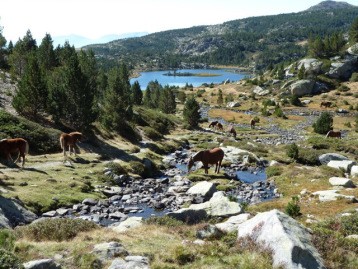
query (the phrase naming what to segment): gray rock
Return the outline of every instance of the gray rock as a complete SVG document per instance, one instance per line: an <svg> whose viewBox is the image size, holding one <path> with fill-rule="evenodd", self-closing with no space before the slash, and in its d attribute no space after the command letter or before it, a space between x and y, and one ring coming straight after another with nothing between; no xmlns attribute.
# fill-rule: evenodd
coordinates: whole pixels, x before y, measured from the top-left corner
<svg viewBox="0 0 358 269"><path fill-rule="evenodd" d="M128 253L121 244L120 244L116 242L108 242L110 243L105 243L99 244L94 246L92 253L96 254L102 261L104 260L111 259L120 255L128 255Z"/></svg>
<svg viewBox="0 0 358 269"><path fill-rule="evenodd" d="M300 97L305 96L303 95L308 95L313 93L313 89L315 84L315 81L310 79L305 79L307 80L300 80L296 82L290 86L291 94L294 94Z"/></svg>
<svg viewBox="0 0 358 269"><path fill-rule="evenodd" d="M339 62L335 62L331 64L330 71L326 73L327 76L331 78L337 79L339 78L346 79L350 78L351 75L357 62L357 60L358 56L354 56L351 55L347 56Z"/></svg>
<svg viewBox="0 0 358 269"><path fill-rule="evenodd" d="M358 240L358 234L355 234L351 235L344 237L348 239Z"/></svg>
<svg viewBox="0 0 358 269"><path fill-rule="evenodd" d="M187 192L187 194L204 196L207 199L211 198L212 196L216 191L216 185L211 182L205 181L201 182L200 182L191 187Z"/></svg>
<svg viewBox="0 0 358 269"><path fill-rule="evenodd" d="M98 201L97 199L89 198L88 198L84 200L83 199L82 204L83 204L92 206L97 205Z"/></svg>
<svg viewBox="0 0 358 269"><path fill-rule="evenodd" d="M354 183L349 179L340 177L331 177L329 180L330 184L334 186L341 186L347 188L354 188L356 187Z"/></svg>
<svg viewBox="0 0 358 269"><path fill-rule="evenodd" d="M133 229L142 225L143 219L142 217L131 217L122 222L117 226L113 227L111 227L114 231L119 232L123 232L128 230Z"/></svg>
<svg viewBox="0 0 358 269"><path fill-rule="evenodd" d="M182 209L172 212L167 213L166 215L175 219L191 224L199 223L207 218L207 213L205 210L201 209L196 209L182 208Z"/></svg>
<svg viewBox="0 0 358 269"><path fill-rule="evenodd" d="M28 210L24 207L22 206L20 201L18 201L15 199L7 199L1 196L0 197L0 228L12 228L17 225L21 223L26 224L30 223L37 218L36 214Z"/></svg>
<svg viewBox="0 0 358 269"><path fill-rule="evenodd" d="M126 260L119 259L115 259L112 263L108 269L150 269L150 267L148 264L148 262L142 262L134 260L135 261L131 260L127 261L127 258L133 257L135 256L128 256L127 255ZM147 258L143 257L142 257L144 261Z"/></svg>
<svg viewBox="0 0 358 269"><path fill-rule="evenodd" d="M358 176L358 166L356 165L355 165L351 167L351 171L350 172L352 177L354 177Z"/></svg>
<svg viewBox="0 0 358 269"><path fill-rule="evenodd" d="M40 260L34 260L23 264L24 268L27 269L61 269L61 266L57 264L51 259L42 259Z"/></svg>
<svg viewBox="0 0 358 269"><path fill-rule="evenodd" d="M310 235L304 226L292 218L277 210L272 210L268 212L259 213L253 218L243 223L238 226L238 239L249 236L258 243L263 244L272 250L273 262L273 267L280 267L293 269L310 268L325 268L318 252L312 245L310 241Z"/></svg>
<svg viewBox="0 0 358 269"><path fill-rule="evenodd" d="M342 155L334 153L327 153L319 156L319 160L322 165L327 164L331 161L333 160L340 161L345 160L349 160L348 158Z"/></svg>
<svg viewBox="0 0 358 269"><path fill-rule="evenodd" d="M196 234L196 236L200 239L215 238L219 238L222 233L216 226L212 225L208 225L202 229L197 231Z"/></svg>
<svg viewBox="0 0 358 269"><path fill-rule="evenodd" d="M344 195L338 193L337 194L338 190L325 190L323 191L319 191L312 193L312 195L317 196L320 202L333 201L339 199L337 198L343 199L347 199L353 201L353 202L357 200L356 199L354 196L350 196Z"/></svg>
<svg viewBox="0 0 358 269"><path fill-rule="evenodd" d="M227 107L231 107L231 108L235 107L239 107L240 105L240 103L236 102L228 102L226 106Z"/></svg>
<svg viewBox="0 0 358 269"><path fill-rule="evenodd" d="M344 169L344 171L349 172L350 172L352 166L356 164L356 162L349 160L344 160L342 161L332 161L328 162L327 166L338 169Z"/></svg>
<svg viewBox="0 0 358 269"><path fill-rule="evenodd" d="M238 214L240 215L230 217L228 220L222 223L219 223L215 225L220 230L228 233L236 231L239 224L243 223L243 222L247 221L250 216L250 214L246 213L242 214Z"/></svg>

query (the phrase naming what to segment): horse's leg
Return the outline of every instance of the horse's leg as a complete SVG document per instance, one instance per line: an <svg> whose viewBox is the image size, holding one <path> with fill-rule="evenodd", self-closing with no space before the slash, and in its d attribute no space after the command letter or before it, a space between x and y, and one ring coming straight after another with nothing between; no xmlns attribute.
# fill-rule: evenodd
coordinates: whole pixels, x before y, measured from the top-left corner
<svg viewBox="0 0 358 269"><path fill-rule="evenodd" d="M217 173L219 174L220 169L222 162L222 161L221 159L218 163L218 169Z"/></svg>

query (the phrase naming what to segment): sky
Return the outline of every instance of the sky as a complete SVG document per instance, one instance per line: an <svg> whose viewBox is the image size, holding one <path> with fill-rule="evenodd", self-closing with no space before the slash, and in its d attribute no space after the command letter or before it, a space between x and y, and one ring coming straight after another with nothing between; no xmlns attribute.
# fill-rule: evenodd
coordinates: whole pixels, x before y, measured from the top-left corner
<svg viewBox="0 0 358 269"><path fill-rule="evenodd" d="M321 2L321 0L205 0L1 0L0 9L0 26L4 28L2 33L8 41L16 42L19 38L23 38L29 29L34 39L41 40L48 32L52 37L59 36L65 36L73 34L94 39L105 35L138 32L146 32L151 33L174 29L187 28L194 26L219 24L227 21L255 16L272 15L302 11ZM358 5L358 0L346 0L349 4Z"/></svg>

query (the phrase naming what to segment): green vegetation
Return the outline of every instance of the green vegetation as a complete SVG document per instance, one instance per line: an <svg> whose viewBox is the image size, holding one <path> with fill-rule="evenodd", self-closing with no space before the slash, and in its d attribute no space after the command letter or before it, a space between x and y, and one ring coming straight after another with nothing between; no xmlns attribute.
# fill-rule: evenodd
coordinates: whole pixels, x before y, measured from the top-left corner
<svg viewBox="0 0 358 269"><path fill-rule="evenodd" d="M327 134L327 132L333 129L332 127L333 123L333 119L330 113L328 112L323 112L317 120L313 125L314 131L315 132L319 134Z"/></svg>
<svg viewBox="0 0 358 269"><path fill-rule="evenodd" d="M299 198L296 196L292 196L292 201L288 203L288 204L285 209L286 214L287 214L292 217L297 217L301 215L300 211L300 207L298 203L299 202Z"/></svg>

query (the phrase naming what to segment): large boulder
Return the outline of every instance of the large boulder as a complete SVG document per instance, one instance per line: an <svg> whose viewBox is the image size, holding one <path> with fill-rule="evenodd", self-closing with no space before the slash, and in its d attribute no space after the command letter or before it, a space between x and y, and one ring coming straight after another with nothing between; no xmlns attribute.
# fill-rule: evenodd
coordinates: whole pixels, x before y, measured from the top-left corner
<svg viewBox="0 0 358 269"><path fill-rule="evenodd" d="M260 96L264 96L269 94L270 92L270 90L264 89L259 86L258 86L253 90L253 94L254 93Z"/></svg>
<svg viewBox="0 0 358 269"><path fill-rule="evenodd" d="M333 201L337 200L338 198L341 199L347 199L355 203L356 199L354 196L350 196L344 195L338 193L337 194L338 190L324 190L322 191L317 191L313 193L312 194L312 195L317 196L320 202Z"/></svg>
<svg viewBox="0 0 358 269"><path fill-rule="evenodd" d="M334 153L325 153L327 154L323 154L319 155L319 160L322 165L328 164L330 161L334 160L336 161L349 160L348 158L342 155Z"/></svg>
<svg viewBox="0 0 358 269"><path fill-rule="evenodd" d="M347 188L354 188L356 187L354 183L350 179L339 177L331 177L329 180L330 184L334 186L339 186Z"/></svg>
<svg viewBox="0 0 358 269"><path fill-rule="evenodd" d="M190 205L189 209L198 210L205 210L209 216L226 217L232 216L235 215L242 213L243 210L240 205L236 202L232 202L226 197L222 191L221 191L214 193L213 197L207 202L199 204L194 204Z"/></svg>
<svg viewBox="0 0 358 269"><path fill-rule="evenodd" d="M114 259L112 263L108 269L150 269L149 263L149 259L147 257L139 256L128 256L124 259L126 260L120 259Z"/></svg>
<svg viewBox="0 0 358 269"><path fill-rule="evenodd" d="M101 260L102 261L114 258L115 257L117 257L121 255L128 255L128 253L124 248L122 245L117 242L110 242L108 243L104 243L95 245L93 249L92 253L96 254Z"/></svg>
<svg viewBox="0 0 358 269"><path fill-rule="evenodd" d="M314 84L315 86L315 81L310 79L305 79L307 80L300 80L296 82L290 86L290 90L292 95L296 95L300 97L307 95L313 94Z"/></svg>
<svg viewBox="0 0 358 269"><path fill-rule="evenodd" d="M318 60L314 58L306 58L308 59L304 59L298 62L298 68L299 70L302 66L303 65L307 73L308 70L309 71L318 74L322 72L321 68L323 64L323 62Z"/></svg>
<svg viewBox="0 0 358 269"><path fill-rule="evenodd" d="M356 165L355 165L351 167L351 172L350 172L352 177L357 177L358 175L358 166Z"/></svg>
<svg viewBox="0 0 358 269"><path fill-rule="evenodd" d="M334 160L327 163L327 166L338 169L342 169L347 172L350 172L352 166L353 166L357 163L355 162L350 160L336 161Z"/></svg>
<svg viewBox="0 0 358 269"><path fill-rule="evenodd" d="M25 269L61 269L61 266L57 264L51 259L42 259L40 260L35 260L24 263L23 265Z"/></svg>
<svg viewBox="0 0 358 269"><path fill-rule="evenodd" d="M183 208L176 211L167 213L166 215L175 219L182 221L186 223L191 224L199 223L207 218L207 212L203 209L195 209L187 208Z"/></svg>
<svg viewBox="0 0 358 269"><path fill-rule="evenodd" d="M253 218L243 223L238 225L238 238L241 239L249 236L259 244L262 244L272 250L273 260L273 267L287 268L291 269L312 268L325 268L318 252L312 245L310 241L310 236L305 227L295 220L287 215L275 209L268 212L260 213Z"/></svg>
<svg viewBox="0 0 358 269"><path fill-rule="evenodd" d="M358 56L358 43L356 43L356 44L352 46L347 49L347 52L352 55Z"/></svg>
<svg viewBox="0 0 358 269"><path fill-rule="evenodd" d="M136 228L141 226L143 221L143 217L129 217L129 218L119 223L119 225L115 226L111 226L112 229L117 232L124 232L128 230Z"/></svg>
<svg viewBox="0 0 358 269"><path fill-rule="evenodd" d="M15 199L7 199L1 196L0 197L0 228L12 228L19 224L28 224L32 222L33 220L37 219L37 215L34 213L28 210L23 206L22 206L20 201L18 201Z"/></svg>
<svg viewBox="0 0 358 269"><path fill-rule="evenodd" d="M356 69L356 65L358 57L352 55L348 55L343 59L338 62L335 62L331 64L330 71L326 73L327 76L334 79L340 79L338 78L345 79L349 79L351 75Z"/></svg>
<svg viewBox="0 0 358 269"><path fill-rule="evenodd" d="M200 182L191 187L187 192L187 194L204 196L207 200L211 198L212 196L216 191L216 186L214 183L206 181L202 181L204 182Z"/></svg>
<svg viewBox="0 0 358 269"><path fill-rule="evenodd" d="M227 107L233 108L234 107L239 107L240 105L240 103L238 102L233 102L235 101L231 102L228 102L226 106Z"/></svg>

